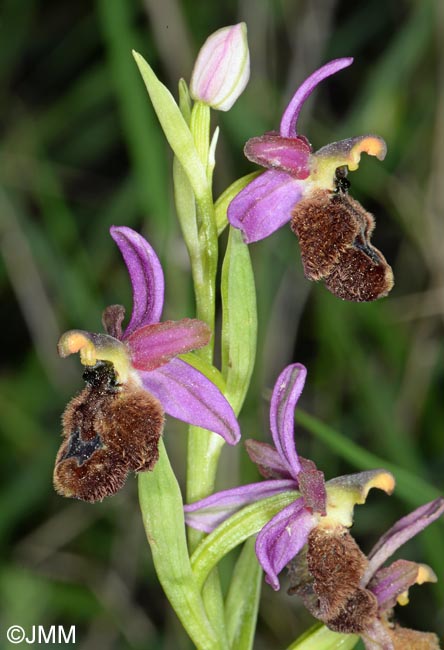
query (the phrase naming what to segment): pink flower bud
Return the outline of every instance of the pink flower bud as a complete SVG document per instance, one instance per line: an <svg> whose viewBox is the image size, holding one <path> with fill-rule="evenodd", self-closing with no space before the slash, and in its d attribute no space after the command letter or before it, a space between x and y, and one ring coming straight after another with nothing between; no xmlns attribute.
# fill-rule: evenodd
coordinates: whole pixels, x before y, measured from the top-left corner
<svg viewBox="0 0 444 650"><path fill-rule="evenodd" d="M208 38L199 52L191 77L190 90L193 99L202 101L215 109L228 111L243 91L249 79L250 68L249 53L247 39L247 29L245 23L219 29Z"/></svg>

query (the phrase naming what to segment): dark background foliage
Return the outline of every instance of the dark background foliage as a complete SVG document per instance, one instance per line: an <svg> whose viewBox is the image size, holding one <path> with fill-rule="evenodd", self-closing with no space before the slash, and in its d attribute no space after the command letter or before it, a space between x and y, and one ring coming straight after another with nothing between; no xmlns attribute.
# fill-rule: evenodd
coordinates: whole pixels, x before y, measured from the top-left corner
<svg viewBox="0 0 444 650"><path fill-rule="evenodd" d="M437 0L364 0L354 3L335 0L232 0L221 3L195 0L103 0L74 2L46 0L4 0L1 9L0 287L2 299L2 368L0 376L1 477L0 512L0 625L76 624L79 650L127 650L189 647L158 585L140 521L133 477L119 495L94 506L62 499L52 492L51 477L64 404L82 385L78 360L58 360L55 345L60 333L70 328L100 330L100 313L107 304L121 301L130 308L130 291L123 264L107 232L111 224L125 224L142 230L159 252L167 275L166 318L194 315L186 253L176 224L171 192L171 157L130 53L133 47L143 54L174 93L179 76L189 79L193 59L206 36L217 28L244 19L248 25L253 72L249 86L231 112L214 116L222 131L217 159L216 195L234 179L253 168L241 155L245 139L276 127L282 108L301 79L330 58L354 55L355 65L322 84L301 114L301 128L315 146L368 131L383 135L389 146L385 162L364 158L359 171L351 176L353 194L377 217L374 241L394 267L396 285L389 298L369 305L345 304L303 278L296 240L287 228L252 247L259 301L260 325L257 369L241 422L246 436L266 437L269 392L280 369L294 359L305 363L310 371L301 406L347 438L345 442L332 431L324 440L298 425L296 442L303 455L313 457L328 477L374 465L373 452L385 467L395 465L400 489L391 498L372 493L366 506L357 509L354 531L366 551L391 523L444 488L444 345L444 210L444 5ZM403 556L433 564L441 584L412 589L410 605L398 614L407 624L443 634L444 567L443 554L444 526L440 523L404 548ZM311 621L296 599L264 586L256 649L286 647ZM229 450L223 457L219 485L229 487L254 476L242 450ZM184 427L170 419L165 434L177 474L183 479Z"/></svg>

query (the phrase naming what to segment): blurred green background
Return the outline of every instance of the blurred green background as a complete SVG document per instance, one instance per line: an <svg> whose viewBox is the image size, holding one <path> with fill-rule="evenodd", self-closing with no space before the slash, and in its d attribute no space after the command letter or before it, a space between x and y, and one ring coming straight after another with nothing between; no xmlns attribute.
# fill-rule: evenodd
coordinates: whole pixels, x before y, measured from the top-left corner
<svg viewBox="0 0 444 650"><path fill-rule="evenodd" d="M175 94L180 75L189 80L194 56L207 35L222 26L244 20L248 26L252 73L247 90L229 113L214 116L221 129L216 171L216 196L237 177L254 169L241 155L245 139L277 127L281 111L297 85L320 64L339 56L355 56L355 65L323 83L302 111L300 127L316 148L341 138L373 131L386 139L389 153L383 163L366 157L352 179L352 192L377 218L374 242L394 267L396 286L389 297L374 304L345 304L303 278L296 239L287 228L251 248L257 282L260 324L257 368L241 421L245 436L266 437L269 393L281 368L295 359L307 365L310 374L300 406L318 420L297 425L297 445L302 455L312 457L328 477L382 464L395 470L399 488L392 497L371 493L367 505L357 509L354 531L367 552L378 536L400 516L444 490L444 4L439 0L236 0L104 0L88 1L4 0L1 7L0 284L2 299L2 368L0 378L1 475L0 514L0 627L61 624L77 626L77 647L82 650L132 650L190 648L158 585L139 517L134 476L118 495L94 506L57 497L52 488L52 463L59 444L60 416L67 401L83 385L78 359L59 360L55 351L59 334L72 327L100 331L100 313L106 305L120 301L130 308L130 290L123 263L107 232L111 223L139 228L156 248L164 265L167 286L165 319L194 315L186 252L175 219L171 187L171 157L132 58L131 48L139 50ZM400 620L416 628L444 633L444 526L442 521L403 548L403 557L432 563L441 583L412 589L410 605L398 612ZM296 599L264 586L255 649L284 648L312 621ZM230 487L254 478L243 449L224 451L218 486ZM185 427L169 419L165 438L178 476L184 479Z"/></svg>

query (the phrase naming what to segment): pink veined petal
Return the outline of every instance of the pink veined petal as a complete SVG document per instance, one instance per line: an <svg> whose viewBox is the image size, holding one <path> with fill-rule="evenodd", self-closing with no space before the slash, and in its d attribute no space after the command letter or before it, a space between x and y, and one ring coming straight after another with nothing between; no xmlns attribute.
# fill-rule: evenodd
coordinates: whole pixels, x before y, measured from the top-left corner
<svg viewBox="0 0 444 650"><path fill-rule="evenodd" d="M274 170L268 170L263 174L256 178L243 189L231 202L228 208L227 216L231 225L241 230L246 244L258 241L268 236L290 221L292 216L291 212L302 196L304 181L292 178L288 173Z"/></svg>
<svg viewBox="0 0 444 650"><path fill-rule="evenodd" d="M246 450L250 458L258 467L260 472L265 478L282 479L291 479L292 477L287 465L276 450L272 445L251 439L247 439L245 443ZM299 484L296 480L296 486Z"/></svg>
<svg viewBox="0 0 444 650"><path fill-rule="evenodd" d="M187 423L207 429L221 435L229 445L234 445L240 440L239 426L234 413L229 403L216 386L200 372L187 363L176 357L164 365L152 371L137 371L145 389L160 401L166 413Z"/></svg>
<svg viewBox="0 0 444 650"><path fill-rule="evenodd" d="M315 526L317 522L316 516L312 515L306 508L303 498L299 498L282 510L270 520L258 535L256 543L256 555L266 575L266 581L277 591L280 587L278 574L298 553L306 543L309 533Z"/></svg>
<svg viewBox="0 0 444 650"><path fill-rule="evenodd" d="M279 376L275 384L270 405L270 426L273 439L276 448L281 457L287 464L292 476L296 479L301 469L301 465L296 450L294 436L294 410L304 387L307 371L302 364L296 363L286 367Z"/></svg>
<svg viewBox="0 0 444 650"><path fill-rule="evenodd" d="M344 68L350 66L353 61L353 57L334 59L317 70L304 81L294 94L283 114L280 125L280 135L284 137L294 137L297 135L296 126L299 114L304 103L320 82Z"/></svg>
<svg viewBox="0 0 444 650"><path fill-rule="evenodd" d="M252 503L278 494L286 491L295 490L295 482L291 480L271 480L251 484L219 492L208 497L188 505L184 506L186 524L194 528L209 533L229 517L242 508Z"/></svg>
<svg viewBox="0 0 444 650"><path fill-rule="evenodd" d="M138 328L160 321L164 298L164 276L159 260L153 249L143 237L130 228L112 226L110 230L111 235L119 248L129 272L133 295L133 308L130 321L122 337L123 341Z"/></svg>
<svg viewBox="0 0 444 650"><path fill-rule="evenodd" d="M379 611L385 611L391 609L396 605L397 599L401 594L408 591L410 587L416 583L421 566L414 562L400 559L394 562L388 567L379 570L375 575L370 584L367 588L374 593L377 598L378 602Z"/></svg>
<svg viewBox="0 0 444 650"><path fill-rule="evenodd" d="M367 582L375 572L398 548L438 518L444 513L444 498L440 497L420 507L405 517L401 519L382 536L368 555L369 561L369 566L363 579Z"/></svg>
<svg viewBox="0 0 444 650"><path fill-rule="evenodd" d="M126 341L130 348L133 367L139 370L151 371L169 362L173 357L205 346L211 338L210 328L202 321L195 319L184 319L179 321L167 321L144 326L138 329L129 336Z"/></svg>
<svg viewBox="0 0 444 650"><path fill-rule="evenodd" d="M302 138L285 138L278 135L264 135L259 137L255 137L248 140L244 148L244 154L251 161L264 167L275 169L289 173L292 177L300 179L305 179L310 175L309 160L311 152L310 146Z"/></svg>

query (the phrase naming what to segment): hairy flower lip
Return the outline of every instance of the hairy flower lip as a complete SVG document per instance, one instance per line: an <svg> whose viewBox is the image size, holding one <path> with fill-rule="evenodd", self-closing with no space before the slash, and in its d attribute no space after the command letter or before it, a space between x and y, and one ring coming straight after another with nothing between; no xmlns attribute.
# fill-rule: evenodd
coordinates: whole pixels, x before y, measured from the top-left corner
<svg viewBox="0 0 444 650"><path fill-rule="evenodd" d="M132 381L159 401L166 413L183 421L212 431L223 437L228 444L236 444L240 438L239 426L232 408L220 391L206 376L177 356L208 344L211 333L207 325L201 321L194 319L160 322L164 297L164 278L162 268L155 252L143 237L130 228L112 226L110 231L124 259L131 281L133 297L133 309L129 323L123 332L121 327L124 311L121 306L114 305L106 309L103 316L104 328L120 337L77 330L71 330L62 335L58 344L59 354L64 357L79 351L82 364L93 367L99 360L112 362L120 384Z"/></svg>
<svg viewBox="0 0 444 650"><path fill-rule="evenodd" d="M350 183L338 178L337 169L355 171L364 152L381 160L385 158L387 147L382 137L369 134L350 138L329 144L314 152L308 140L297 133L297 121L304 102L322 80L351 64L354 59L344 58L331 61L317 70L304 81L294 94L282 116L279 132L270 132L247 141L243 150L248 159L266 169L262 175L255 178L234 197L228 207L227 214L229 224L241 230L245 243L252 243L264 239L289 222L299 241L305 276L311 280L323 280L327 289L341 299L357 302L374 300L386 296L393 286L393 272L381 252L371 246L368 233L365 250L360 248L353 238L343 246L334 264L327 275L316 269L317 259L322 265L326 257L331 257L338 234L325 214L318 223L309 204L312 199L316 203L320 192L336 193L340 190L346 195ZM365 226L365 220L374 219L360 205L354 217L352 208L358 203L349 197L349 206L344 205L345 231L354 223L357 227ZM299 231L294 225L296 212L304 229L304 238L310 250L304 251ZM305 272L307 258L315 272L308 276ZM315 231L310 239L312 224Z"/></svg>
<svg viewBox="0 0 444 650"><path fill-rule="evenodd" d="M187 525L209 533L232 514L251 503L283 492L294 491L295 499L268 522L257 535L256 552L259 561L266 574L266 580L276 591L280 586L278 574L304 546L311 530L319 526L324 529L351 526L353 508L355 504L363 503L370 489L376 487L390 492L394 484L393 476L384 470L376 470L337 478L325 483L323 473L317 470L314 463L298 456L294 438L294 411L303 389L306 377L306 367L297 363L288 366L281 372L275 383L270 404L270 428L274 446L256 441L246 441L247 452L268 480L223 491L184 507Z"/></svg>

